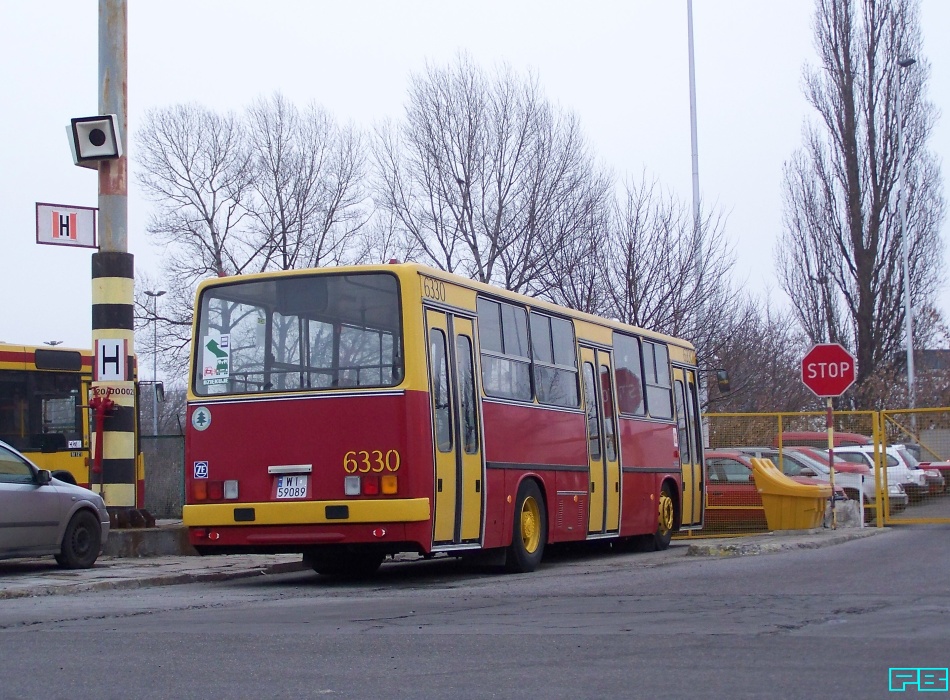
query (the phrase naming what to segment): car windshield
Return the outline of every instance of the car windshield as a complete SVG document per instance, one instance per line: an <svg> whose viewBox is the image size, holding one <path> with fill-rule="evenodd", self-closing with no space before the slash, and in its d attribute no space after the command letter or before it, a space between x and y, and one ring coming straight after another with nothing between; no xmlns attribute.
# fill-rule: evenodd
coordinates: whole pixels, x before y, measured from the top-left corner
<svg viewBox="0 0 950 700"><path fill-rule="evenodd" d="M898 448L897 452L902 458L905 464L911 469L918 468L919 464L917 460L910 451L905 448Z"/></svg>
<svg viewBox="0 0 950 700"><path fill-rule="evenodd" d="M829 469L827 464L823 464L818 460L814 459L808 455L801 453L795 453L793 458L803 466L811 469L820 474L829 474Z"/></svg>

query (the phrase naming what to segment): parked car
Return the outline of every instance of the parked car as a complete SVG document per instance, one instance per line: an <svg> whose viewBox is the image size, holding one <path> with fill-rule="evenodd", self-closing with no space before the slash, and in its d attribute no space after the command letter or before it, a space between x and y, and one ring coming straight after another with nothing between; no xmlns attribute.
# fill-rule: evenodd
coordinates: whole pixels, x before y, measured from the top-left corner
<svg viewBox="0 0 950 700"><path fill-rule="evenodd" d="M919 502L931 489L926 475L922 469L911 469L905 461L897 446L890 445L886 448L885 457L885 482L889 485L893 483L900 483L909 497L911 503ZM854 461L874 468L874 445L863 445L861 446L847 446L835 448L835 456L848 461Z"/></svg>
<svg viewBox="0 0 950 700"><path fill-rule="evenodd" d="M822 448L827 448L828 442L827 432L821 431L786 431L781 434L781 443L783 447L790 446L806 446ZM840 446L868 445L873 444L871 437L857 433L834 431L833 436L833 443L836 448ZM778 447L779 443L777 438L773 447Z"/></svg>
<svg viewBox="0 0 950 700"><path fill-rule="evenodd" d="M873 470L865 464L845 461L836 456L834 460L834 465L836 472L859 474L860 476L873 477ZM828 461L828 450L815 447L796 446L785 449L803 454L826 465Z"/></svg>
<svg viewBox="0 0 950 700"><path fill-rule="evenodd" d="M830 481L830 473L827 450L810 447L785 447L781 452L775 448L753 447L742 447L735 450L754 456L768 458L788 476L799 476L816 477L824 481ZM849 462L838 458L836 452L835 465L835 485L843 488L848 498L857 500L860 494L865 506L865 522L870 522L874 516L872 508L876 502L876 490L871 468L863 463ZM890 512L895 513L905 509L909 501L908 497L901 485L895 482L888 487Z"/></svg>
<svg viewBox="0 0 950 700"><path fill-rule="evenodd" d="M940 470L923 468L912 450L907 445L895 445L897 453L907 467L913 470L918 470L922 471L926 479L928 487L928 493L932 495L943 493L946 482Z"/></svg>
<svg viewBox="0 0 950 700"><path fill-rule="evenodd" d="M707 476L707 499L705 515L706 526L712 529L766 529L767 525L761 499L754 482L751 463L752 455L735 450L706 450L705 457ZM796 476L790 478L804 484L828 483L812 477ZM843 500L848 498L841 486L836 486L836 497Z"/></svg>
<svg viewBox="0 0 950 700"><path fill-rule="evenodd" d="M919 467L925 470L933 470L938 472L944 479L944 493L950 492L950 461L940 461L936 462L919 462Z"/></svg>
<svg viewBox="0 0 950 700"><path fill-rule="evenodd" d="M28 557L53 555L61 567L72 569L93 567L109 534L109 516L102 498L92 491L53 478L50 471L39 468L6 443L0 441L0 558Z"/></svg>
<svg viewBox="0 0 950 700"><path fill-rule="evenodd" d="M835 483L843 488L850 499L857 499L862 496L865 507L865 521L870 521L874 514L870 509L876 502L876 489L872 471L867 465L846 462L835 458ZM826 481L830 479L830 471L827 461L828 456L825 450L823 461L820 455L814 457L812 450L818 448L786 448L780 461L776 449L773 455L762 455L769 457L777 465L781 462L782 471L790 476L816 476ZM893 483L888 486L889 512L894 513L902 511L907 507L909 499L901 484Z"/></svg>

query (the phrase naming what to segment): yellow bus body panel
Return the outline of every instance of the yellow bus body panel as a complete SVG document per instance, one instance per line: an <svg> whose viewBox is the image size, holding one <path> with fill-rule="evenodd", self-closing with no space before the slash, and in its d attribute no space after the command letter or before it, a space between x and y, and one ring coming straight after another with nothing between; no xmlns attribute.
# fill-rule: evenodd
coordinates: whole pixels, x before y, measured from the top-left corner
<svg viewBox="0 0 950 700"><path fill-rule="evenodd" d="M421 522L429 520L431 512L429 498L382 500L270 502L250 503L241 502L185 505L183 509L183 525L190 527L231 526L309 525L369 523ZM336 507L347 506L349 517L328 519L325 512L328 506ZM251 521L236 521L234 517L235 509L254 509L255 519Z"/></svg>

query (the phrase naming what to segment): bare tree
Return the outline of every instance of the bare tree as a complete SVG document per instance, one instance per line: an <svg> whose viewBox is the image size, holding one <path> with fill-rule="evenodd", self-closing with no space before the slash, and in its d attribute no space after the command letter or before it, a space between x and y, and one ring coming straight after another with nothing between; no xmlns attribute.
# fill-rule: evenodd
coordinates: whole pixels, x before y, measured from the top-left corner
<svg viewBox="0 0 950 700"><path fill-rule="evenodd" d="M727 393L720 392L715 382L710 385L710 412L789 412L818 409L817 399L801 382L800 361L807 348L807 340L794 322L791 311L778 311L769 303L749 298L737 302L734 315L717 329L720 341L709 369L725 369L729 373L731 390Z"/></svg>
<svg viewBox="0 0 950 700"><path fill-rule="evenodd" d="M257 251L246 249L237 233L245 213L244 205L249 194L251 172L241 122L232 114L221 116L197 105L180 105L165 109L148 111L138 137L140 150L138 180L147 196L157 204L157 211L150 219L147 230L158 244L167 246L168 254L165 259L169 274L193 282L209 275L240 274L248 265Z"/></svg>
<svg viewBox="0 0 950 700"><path fill-rule="evenodd" d="M159 350L167 371L174 377L183 377L190 334L196 285L204 278L274 269L287 269L354 261L362 249L357 235L367 215L362 210L366 158L362 137L354 128L338 128L326 113L313 105L302 113L280 95L254 103L242 118L229 113L223 116L193 104L149 111L139 137L138 181L157 207L147 227L155 242L164 248L160 281L150 280L145 287L167 289L158 318ZM140 325L155 318L145 295L137 297L136 306Z"/></svg>
<svg viewBox="0 0 950 700"><path fill-rule="evenodd" d="M589 207L604 199L610 180L598 172L575 117L558 111L545 100L535 77L520 78L507 68L489 76L462 55L446 69L430 66L424 74L412 76L405 119L401 124L389 123L379 127L374 154L378 172L377 200L379 207L399 223L406 247L414 246L427 263L486 282L492 282L516 291L535 292L548 286L541 280L557 243L576 230L583 230L591 220ZM592 196L578 196L578 187L587 188Z"/></svg>
<svg viewBox="0 0 950 700"><path fill-rule="evenodd" d="M934 108L924 100L929 68L921 56L918 4L915 0L816 0L814 30L820 65L805 71L805 92L820 119L805 126L803 148L785 165L785 227L777 259L782 288L795 300L797 318L811 342L838 341L854 350L858 360L858 387L855 398L859 405L873 404L871 377L893 361L903 342L904 314L901 263L901 232L896 198L899 169L897 100L901 91L907 182L907 224L913 307L931 306L942 264L939 230L944 211L938 164L925 146L934 122ZM913 70L902 70L897 62L907 56L919 57Z"/></svg>
<svg viewBox="0 0 950 700"><path fill-rule="evenodd" d="M603 252L603 277L608 296L606 313L627 323L690 339L696 345L700 364L705 367L715 354L723 332L736 313L735 294L730 284L734 255L726 239L722 218L717 214L706 215L697 225L690 206L664 191L658 184L643 177L639 182L627 182L625 198L616 207L613 231Z"/></svg>
<svg viewBox="0 0 950 700"><path fill-rule="evenodd" d="M255 223L252 228L256 245L263 252L257 264L260 269L293 269L354 262L354 248L349 245L367 217L360 206L365 197L362 186L365 175L365 151L361 135L353 127L339 128L325 111L313 104L303 113L279 93L266 100L257 100L247 111L248 134L254 195L247 207Z"/></svg>

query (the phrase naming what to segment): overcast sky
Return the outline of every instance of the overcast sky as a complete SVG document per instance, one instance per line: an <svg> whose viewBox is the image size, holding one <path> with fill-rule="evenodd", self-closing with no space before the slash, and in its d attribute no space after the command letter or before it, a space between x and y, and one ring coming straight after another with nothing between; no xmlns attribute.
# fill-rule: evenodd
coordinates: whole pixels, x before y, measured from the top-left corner
<svg viewBox="0 0 950 700"><path fill-rule="evenodd" d="M255 98L279 91L301 106L315 100L340 119L370 128L377 120L402 115L408 74L424 70L425 62L446 63L463 50L488 69L503 61L520 71L535 69L549 99L577 115L600 158L620 178L648 173L689 203L691 192L686 0L628 0L579 2L507 0L473 2L426 1L272 2L167 0L129 3L129 92L130 168L136 172L136 130L146 109L193 101L217 110L240 109ZM0 275L0 341L33 344L56 339L76 348L91 346L91 250L35 244L35 202L97 206L96 173L73 166L64 129L70 118L98 114L97 0L0 1L0 70L4 109L0 110L0 211L3 217ZM703 200L727 214L726 230L738 253L737 277L750 289L786 302L773 274L772 255L781 227L781 177L783 163L800 144L803 119L811 115L800 90L803 64L814 59L810 0L694 0L700 183ZM930 145L945 165L950 159L950 1L922 0L925 59L933 66L928 96L943 113ZM138 272L156 273L161 252L150 245L144 230L150 207L132 177L129 196L129 245ZM941 309L950 317L950 289L939 296ZM945 221L944 246L950 231Z"/></svg>

